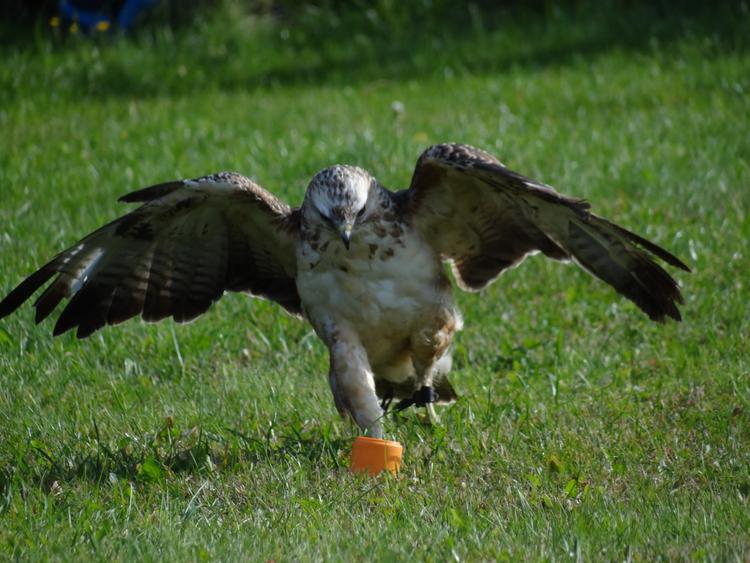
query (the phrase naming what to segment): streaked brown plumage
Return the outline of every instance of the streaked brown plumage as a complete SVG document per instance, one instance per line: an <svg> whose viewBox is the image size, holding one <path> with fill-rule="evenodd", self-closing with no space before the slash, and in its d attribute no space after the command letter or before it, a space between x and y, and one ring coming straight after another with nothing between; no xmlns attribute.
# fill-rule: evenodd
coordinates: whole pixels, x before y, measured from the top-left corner
<svg viewBox="0 0 750 563"><path fill-rule="evenodd" d="M302 206L294 210L241 174L225 173L156 185L124 196L120 201L141 203L141 207L95 231L33 273L0 302L0 319L11 313L52 279L35 303L37 323L47 318L63 299L69 299L52 332L56 335L75 328L82 339L107 324L116 324L138 315L151 322L170 316L183 323L204 313L225 291L240 291L274 300L292 314L306 317L331 352L330 382L337 407L343 413L350 413L363 430L382 436L378 395L408 396L421 386L435 386L444 402L456 397L446 375L450 367L450 342L462 324L440 261L449 260L460 288L477 291L535 251L558 260L572 260L634 302L653 320L679 319L682 299L677 283L653 258L688 271L679 259L654 244L590 212L587 202L570 198L507 169L492 155L465 145L447 144L433 146L420 155L409 189L392 193L361 168L336 165L317 174L311 181Z"/></svg>

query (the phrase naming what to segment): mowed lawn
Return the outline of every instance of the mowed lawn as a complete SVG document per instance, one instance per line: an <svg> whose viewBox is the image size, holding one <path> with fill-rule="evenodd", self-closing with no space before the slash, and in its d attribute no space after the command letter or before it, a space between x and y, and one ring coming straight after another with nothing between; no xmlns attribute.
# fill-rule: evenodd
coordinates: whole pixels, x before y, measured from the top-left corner
<svg viewBox="0 0 750 563"><path fill-rule="evenodd" d="M512 168L590 201L600 213L668 248L689 264L693 273L674 272L684 289L683 323L656 325L610 289L575 267L533 257L480 294L459 294L466 327L456 340L454 382L462 399L442 412L442 425L428 428L412 410L388 419L385 432L405 445L404 467L398 477L363 478L348 473L348 453L357 428L337 417L328 386L326 351L305 323L286 316L273 304L229 294L193 324L127 322L79 342L72 333L52 340L52 321L35 327L30 304L0 322L0 559L194 560L531 559L746 559L750 557L750 281L750 63L747 10L682 15L630 8L623 14L558 12L516 20L512 13L485 26L475 11L466 29L411 34L407 23L393 41L374 24L321 40L268 20L213 21L172 33L160 29L131 40L54 42L40 34L35 43L2 46L0 134L0 293L5 294L46 259L130 208L116 197L147 184L222 170L240 170L295 205L313 173L337 161L367 167L389 188L407 187L416 157L432 142L459 141L486 148Z"/></svg>

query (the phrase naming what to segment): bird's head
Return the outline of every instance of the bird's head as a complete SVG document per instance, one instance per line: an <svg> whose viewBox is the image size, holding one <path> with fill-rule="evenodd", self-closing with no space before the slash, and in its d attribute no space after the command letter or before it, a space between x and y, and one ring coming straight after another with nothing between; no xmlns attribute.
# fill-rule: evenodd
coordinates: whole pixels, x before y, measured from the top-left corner
<svg viewBox="0 0 750 563"><path fill-rule="evenodd" d="M349 248L353 230L356 223L366 218L369 192L377 185L373 177L366 171L357 167L345 165L334 165L319 172L313 177L307 189L303 206L303 212L313 221L319 219L340 236L345 246Z"/></svg>

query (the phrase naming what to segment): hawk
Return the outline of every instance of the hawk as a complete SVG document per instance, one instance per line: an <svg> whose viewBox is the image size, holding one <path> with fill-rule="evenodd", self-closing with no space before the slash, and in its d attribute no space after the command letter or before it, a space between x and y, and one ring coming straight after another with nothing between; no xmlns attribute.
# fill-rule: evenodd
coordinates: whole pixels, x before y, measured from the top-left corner
<svg viewBox="0 0 750 563"><path fill-rule="evenodd" d="M274 301L290 313L308 320L330 353L329 382L338 411L351 416L362 431L379 438L383 436L381 400L398 399L427 406L433 417L432 402L450 402L457 396L448 380L451 341L462 324L444 263L449 263L459 289L478 291L537 251L554 260L574 262L636 304L654 321L680 320L681 293L678 284L654 259L689 272L689 268L672 254L632 232L590 212L588 202L559 194L548 186L512 171L487 152L462 144L432 145L419 158L408 190L387 190L368 172L355 166L334 165L313 176L299 208L292 208L243 175L227 172L155 185L123 196L120 201L142 205L90 234L34 272L0 302L0 318L7 316L52 279L35 302L37 324L46 318L63 299L69 299L54 325L54 336L76 328L79 339L140 314L148 322L170 317L181 323L198 317L227 291L245 293Z"/></svg>

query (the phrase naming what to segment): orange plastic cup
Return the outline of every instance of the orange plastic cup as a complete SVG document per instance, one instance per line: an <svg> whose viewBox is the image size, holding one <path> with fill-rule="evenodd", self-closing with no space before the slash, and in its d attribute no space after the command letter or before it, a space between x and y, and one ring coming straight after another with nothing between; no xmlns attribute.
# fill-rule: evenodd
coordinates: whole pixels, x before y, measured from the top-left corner
<svg viewBox="0 0 750 563"><path fill-rule="evenodd" d="M371 476L375 476L385 469L394 475L398 472L402 461L403 447L399 442L385 440L363 436L359 436L354 442L352 446L352 450L350 470L355 473L362 472L366 472Z"/></svg>

